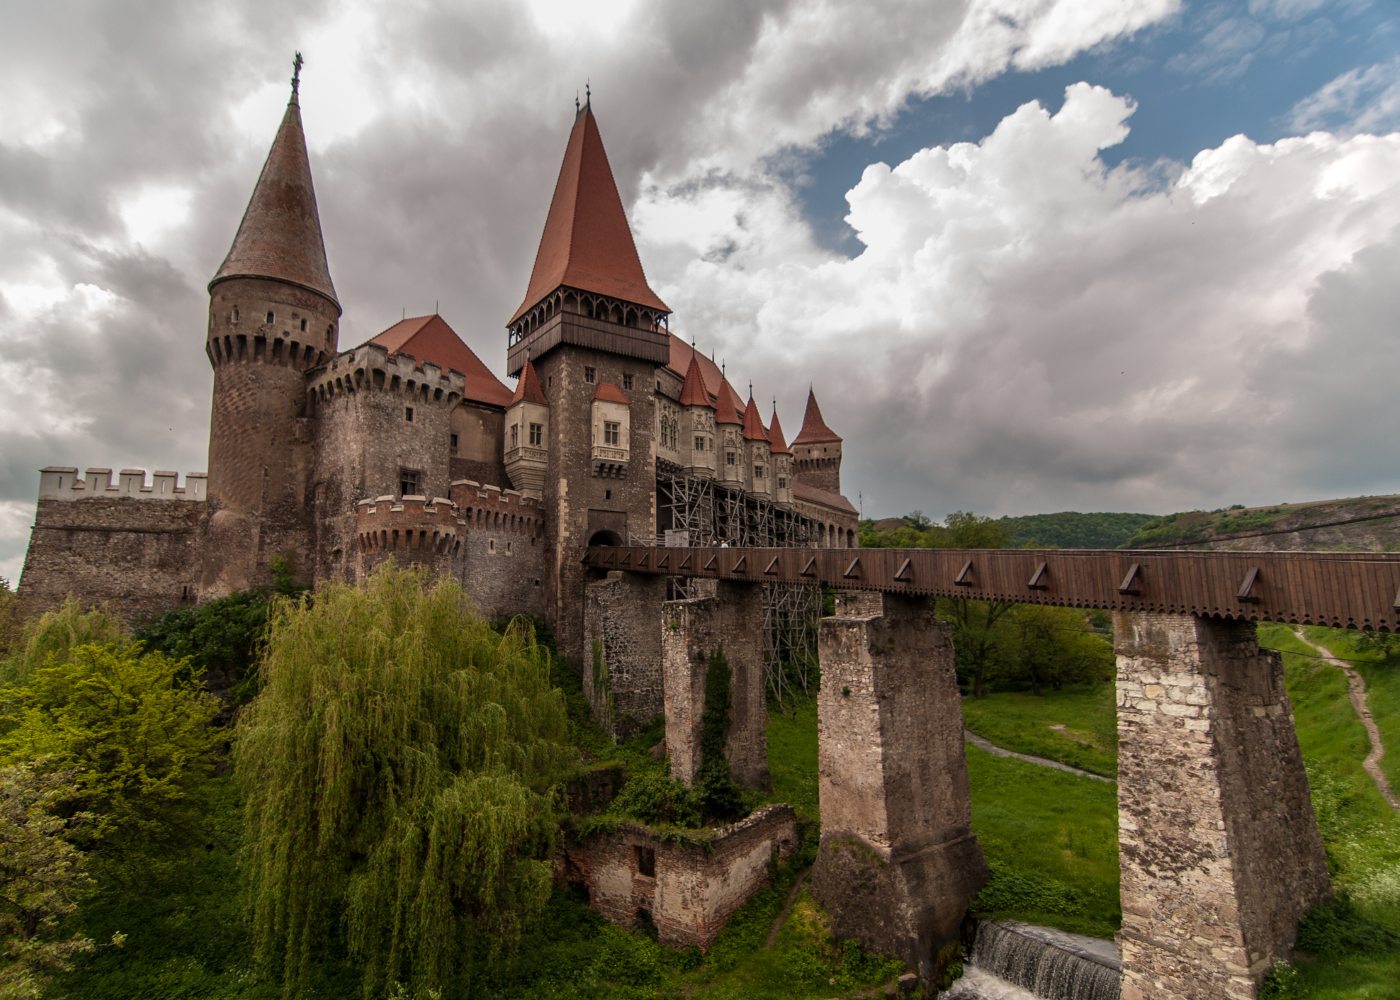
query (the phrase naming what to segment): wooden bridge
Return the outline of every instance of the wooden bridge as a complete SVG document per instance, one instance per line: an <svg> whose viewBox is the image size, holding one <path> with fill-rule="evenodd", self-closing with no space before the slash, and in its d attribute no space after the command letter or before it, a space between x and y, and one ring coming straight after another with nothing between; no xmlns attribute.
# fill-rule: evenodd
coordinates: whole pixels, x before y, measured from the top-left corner
<svg viewBox="0 0 1400 1000"><path fill-rule="evenodd" d="M1400 628L1400 554L1098 550L994 550L592 547L583 556L595 578L585 586L584 637L595 667L584 671L584 689L594 707L643 719L664 710L672 774L685 781L694 769L709 652L724 648L732 682L726 757L741 784L767 787L762 641L765 583L824 585L842 595L818 629L819 800L822 835L812 883L838 934L899 955L932 983L957 940L960 921L988 874L972 828L960 701L950 632L935 616L932 597L952 597L1105 609L1113 611L1119 756L1117 778L1123 924L1119 935L1122 1000L1250 1000L1273 962L1290 954L1300 916L1331 892L1279 655L1257 647L1255 621L1394 631ZM666 576L699 579L682 600L667 600Z"/></svg>
<svg viewBox="0 0 1400 1000"><path fill-rule="evenodd" d="M592 547L584 558L591 569L760 583L819 584L838 589L1094 608L1113 611L1175 613L1228 619L1392 631L1400 630L1400 553L1339 553L1019 549L1009 550Z"/></svg>

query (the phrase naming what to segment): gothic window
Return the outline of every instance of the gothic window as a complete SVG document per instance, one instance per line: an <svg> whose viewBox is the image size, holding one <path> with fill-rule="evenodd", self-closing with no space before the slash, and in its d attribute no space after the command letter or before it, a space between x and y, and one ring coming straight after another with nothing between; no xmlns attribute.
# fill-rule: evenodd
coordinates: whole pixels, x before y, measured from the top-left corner
<svg viewBox="0 0 1400 1000"><path fill-rule="evenodd" d="M694 449L698 452L703 452L705 449L705 437L701 435L697 435L694 440Z"/></svg>
<svg viewBox="0 0 1400 1000"><path fill-rule="evenodd" d="M511 448L514 449L519 447L519 424L511 424Z"/></svg>
<svg viewBox="0 0 1400 1000"><path fill-rule="evenodd" d="M400 469L400 496L421 495L422 475L421 470Z"/></svg>
<svg viewBox="0 0 1400 1000"><path fill-rule="evenodd" d="M787 481L785 477L778 477L777 483L777 487L780 491L786 489L787 485Z"/></svg>
<svg viewBox="0 0 1400 1000"><path fill-rule="evenodd" d="M726 466L734 466L736 463L736 456L734 451L726 451Z"/></svg>
<svg viewBox="0 0 1400 1000"><path fill-rule="evenodd" d="M529 442L532 447L543 447L543 425L539 423L531 423L529 430Z"/></svg>
<svg viewBox="0 0 1400 1000"><path fill-rule="evenodd" d="M620 443L620 423L612 421L604 421L604 441L605 445L617 447Z"/></svg>
<svg viewBox="0 0 1400 1000"><path fill-rule="evenodd" d="M629 374L624 374L622 377L622 388L625 390L633 390L633 375Z"/></svg>
<svg viewBox="0 0 1400 1000"><path fill-rule="evenodd" d="M584 381L589 384L596 382L596 369L592 366L584 366Z"/></svg>
<svg viewBox="0 0 1400 1000"><path fill-rule="evenodd" d="M754 465L754 479L760 479L764 478L764 467L760 465Z"/></svg>

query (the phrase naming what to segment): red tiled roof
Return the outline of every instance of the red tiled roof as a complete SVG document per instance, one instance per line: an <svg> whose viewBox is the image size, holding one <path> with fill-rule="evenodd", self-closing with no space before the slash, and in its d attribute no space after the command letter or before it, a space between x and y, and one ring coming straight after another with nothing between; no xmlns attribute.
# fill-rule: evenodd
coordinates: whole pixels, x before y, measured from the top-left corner
<svg viewBox="0 0 1400 1000"><path fill-rule="evenodd" d="M456 370L465 376L465 399L500 407L509 406L513 394L484 364L438 314L404 319L372 338L369 342L383 347L391 353L404 353L446 369Z"/></svg>
<svg viewBox="0 0 1400 1000"><path fill-rule="evenodd" d="M570 134L527 291L510 324L561 285L597 293L665 312L669 310L647 283L591 108L587 105L579 113Z"/></svg>
<svg viewBox="0 0 1400 1000"><path fill-rule="evenodd" d="M621 403L625 405L630 405L630 400L623 391L613 383L603 382L598 385L593 398L594 400Z"/></svg>
<svg viewBox="0 0 1400 1000"><path fill-rule="evenodd" d="M809 395L806 406L803 423L799 433L792 443L797 444L828 442L840 442L842 439L826 425L815 397L814 391L809 388Z"/></svg>
<svg viewBox="0 0 1400 1000"><path fill-rule="evenodd" d="M537 374L531 361L527 358L518 381L515 391L510 401L511 405L523 401L547 406L548 402L540 386Z"/></svg>
<svg viewBox="0 0 1400 1000"><path fill-rule="evenodd" d="M744 406L737 393L725 378L721 382L716 402L716 415L715 419L717 424L731 424L742 425L744 421L743 416Z"/></svg>
<svg viewBox="0 0 1400 1000"><path fill-rule="evenodd" d="M713 404L705 387L698 360L692 352L680 393L679 401L682 406L705 406L713 408Z"/></svg>
<svg viewBox="0 0 1400 1000"><path fill-rule="evenodd" d="M670 336L670 351L667 366L679 378L684 379L688 372L690 360L694 358L698 364L704 387L710 398L712 406L719 394L724 377L719 366L711 359L698 352L673 332Z"/></svg>
<svg viewBox="0 0 1400 1000"><path fill-rule="evenodd" d="M827 507L834 510L854 515L858 514L856 508L841 494L814 486L799 479L794 479L792 485L792 491L794 499Z"/></svg>
<svg viewBox="0 0 1400 1000"><path fill-rule="evenodd" d="M775 454L791 454L791 450L787 446L776 409L775 404L770 425L768 431L768 436L771 452Z"/></svg>
<svg viewBox="0 0 1400 1000"><path fill-rule="evenodd" d="M745 408L742 435L747 440L768 442L768 436L755 403L751 395Z"/></svg>
<svg viewBox="0 0 1400 1000"><path fill-rule="evenodd" d="M285 281L325 296L340 309L328 268L299 107L293 93L228 254L211 281L210 288L222 280L239 277L259 277Z"/></svg>

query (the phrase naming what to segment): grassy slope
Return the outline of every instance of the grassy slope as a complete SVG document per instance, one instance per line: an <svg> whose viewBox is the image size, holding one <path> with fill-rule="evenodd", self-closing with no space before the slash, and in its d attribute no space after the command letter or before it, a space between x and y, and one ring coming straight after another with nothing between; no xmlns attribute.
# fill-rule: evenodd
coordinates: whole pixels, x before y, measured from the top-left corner
<svg viewBox="0 0 1400 1000"><path fill-rule="evenodd" d="M1113 684L1073 687L1039 696L1021 692L996 693L980 699L965 698L963 702L964 721L968 729L997 745L1020 752L1048 758L1109 777L1116 775L1116 728Z"/></svg>

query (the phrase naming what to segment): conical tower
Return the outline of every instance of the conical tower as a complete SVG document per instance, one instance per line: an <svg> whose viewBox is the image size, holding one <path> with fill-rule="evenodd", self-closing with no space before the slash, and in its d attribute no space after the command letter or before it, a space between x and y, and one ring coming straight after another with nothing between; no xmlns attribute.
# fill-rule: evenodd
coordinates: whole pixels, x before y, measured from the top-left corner
<svg viewBox="0 0 1400 1000"><path fill-rule="evenodd" d="M210 301L206 350L214 370L209 459L209 498L201 595L207 598L270 582L272 562L282 560L296 576L308 574L311 565L307 471L310 465L305 372L336 353L341 309L329 274L298 101L300 53L294 63L290 100L231 247L209 285Z"/></svg>
<svg viewBox="0 0 1400 1000"><path fill-rule="evenodd" d="M791 447L795 462L794 474L797 479L833 493L840 493L840 471L842 456L842 438L828 427L823 417L813 390L809 388L809 393L802 426Z"/></svg>
<svg viewBox="0 0 1400 1000"><path fill-rule="evenodd" d="M544 586L547 611L562 652L583 661L583 568L575 554L588 544L624 544L631 538L656 534L656 371L669 360L668 308L647 283L591 105L577 109L525 295L509 322L508 372L522 375L528 360L549 404L548 468L542 484L548 550Z"/></svg>

